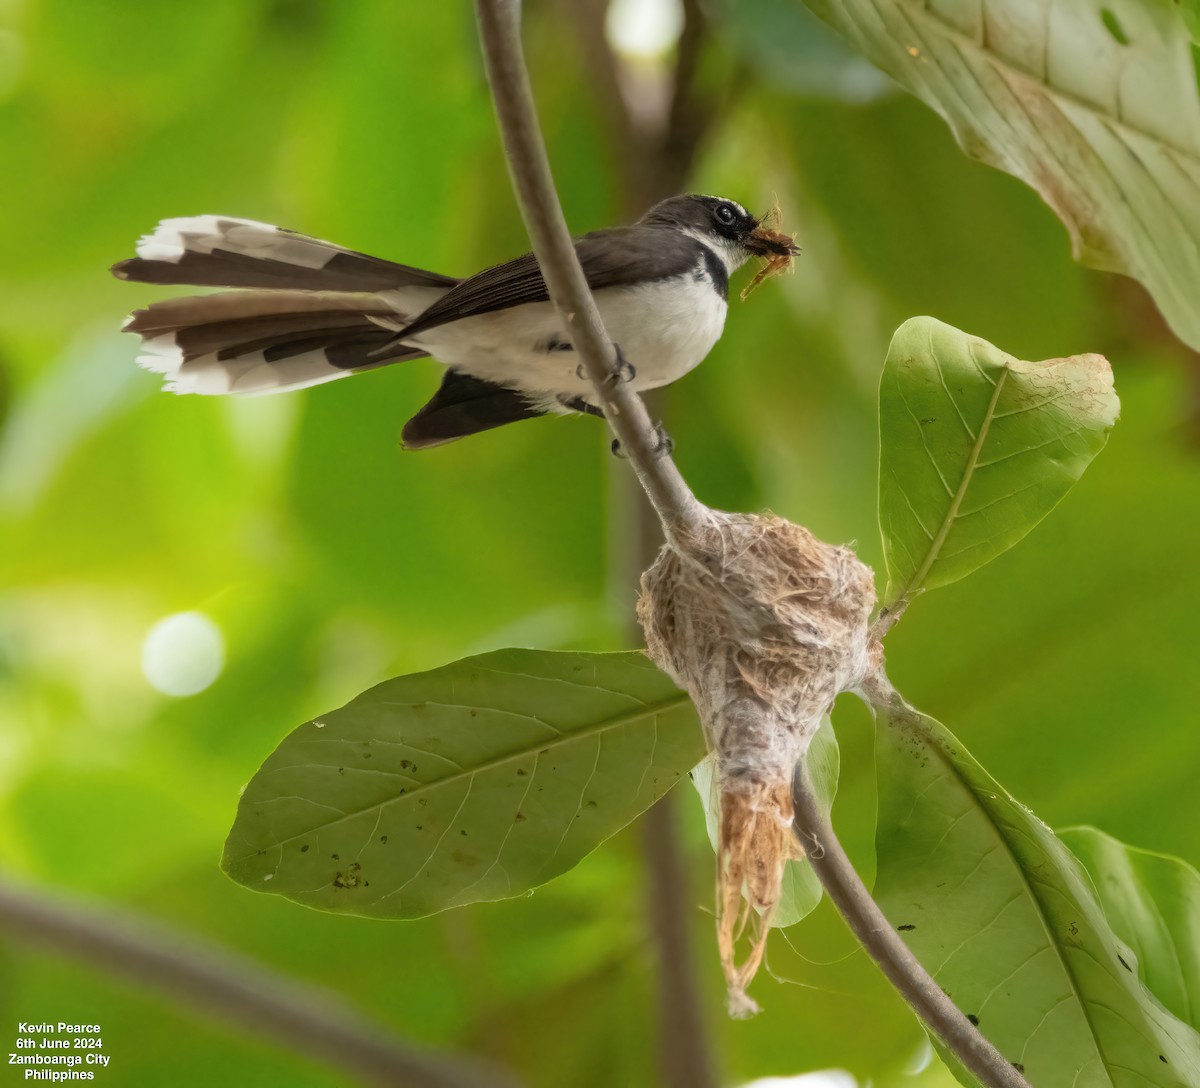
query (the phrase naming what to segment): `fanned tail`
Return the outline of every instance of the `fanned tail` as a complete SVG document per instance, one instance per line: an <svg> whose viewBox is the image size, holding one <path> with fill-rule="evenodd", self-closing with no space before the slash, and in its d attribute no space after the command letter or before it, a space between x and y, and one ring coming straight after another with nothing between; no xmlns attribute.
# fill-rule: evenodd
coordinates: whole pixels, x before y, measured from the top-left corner
<svg viewBox="0 0 1200 1088"><path fill-rule="evenodd" d="M380 259L266 224L228 217L202 216L165 220L137 244L137 257L112 266L118 278L150 283L243 288L236 291L161 301L131 315L123 329L142 336L141 366L166 375L166 389L181 393L254 395L306 387L425 354L394 341L396 331L457 282L453 278Z"/></svg>

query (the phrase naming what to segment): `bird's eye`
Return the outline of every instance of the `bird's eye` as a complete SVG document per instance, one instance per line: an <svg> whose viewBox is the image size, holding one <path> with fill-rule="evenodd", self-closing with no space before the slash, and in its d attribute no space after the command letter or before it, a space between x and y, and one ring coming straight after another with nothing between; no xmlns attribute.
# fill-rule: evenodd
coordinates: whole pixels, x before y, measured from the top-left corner
<svg viewBox="0 0 1200 1088"><path fill-rule="evenodd" d="M736 221L737 215L736 211L732 205L728 203L721 203L716 206L714 214L719 223L725 225L731 225Z"/></svg>

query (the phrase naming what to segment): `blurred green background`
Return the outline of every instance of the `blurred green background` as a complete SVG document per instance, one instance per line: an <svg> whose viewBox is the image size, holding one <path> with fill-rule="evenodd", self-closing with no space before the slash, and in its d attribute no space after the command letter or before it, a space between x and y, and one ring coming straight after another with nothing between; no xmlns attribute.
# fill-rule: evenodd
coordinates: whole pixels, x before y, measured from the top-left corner
<svg viewBox="0 0 1200 1088"><path fill-rule="evenodd" d="M117 328L128 310L170 292L115 282L105 271L162 217L213 212L267 220L405 262L459 275L526 249L493 123L468 4L333 0L3 0L0 4L0 217L0 862L7 873L149 914L340 992L415 1042L490 1057L538 1085L654 1085L653 965L645 949L645 872L634 828L530 898L396 924L324 916L232 885L216 867L241 786L290 728L384 678L504 644L603 650L628 646L634 586L614 575L610 551L628 529L613 498L623 472L596 420L536 420L419 455L398 450L399 426L436 386L437 366L419 361L283 397L242 401L164 396ZM715 15L700 71L709 124L689 187L766 208L776 194L805 251L795 272L732 304L725 336L702 369L674 388L666 415L680 466L701 499L721 508L774 510L880 563L875 521L875 387L891 332L906 316L928 313L1032 360L1094 350L1111 358L1125 410L1110 445L1060 508L1028 540L969 580L919 601L889 642L892 677L914 703L947 723L1002 782L1052 826L1090 822L1131 843L1200 862L1195 604L1200 578L1197 358L1172 339L1137 285L1077 268L1054 215L1022 184L963 158L940 119L857 59L791 0L744 0ZM713 865L698 801L680 790L696 915L695 954L726 1082L838 1065L878 1084L906 1083L922 1033L827 908L774 942L754 993L766 1011L752 1022L729 1023L708 919ZM101 1023L112 1085L339 1085L339 1076L143 992L40 953L0 945L0 1041L24 1018ZM580 233L622 218L618 155L566 2L528 4L528 57L568 220ZM195 610L213 621L223 645L219 675L202 692L178 698L154 688L142 666L146 635L164 617ZM834 820L868 872L874 811L869 723L848 700L837 718L845 777ZM673 7L621 3L611 30L647 96L664 73L671 27L636 13ZM178 635L165 655L205 673L204 649Z"/></svg>

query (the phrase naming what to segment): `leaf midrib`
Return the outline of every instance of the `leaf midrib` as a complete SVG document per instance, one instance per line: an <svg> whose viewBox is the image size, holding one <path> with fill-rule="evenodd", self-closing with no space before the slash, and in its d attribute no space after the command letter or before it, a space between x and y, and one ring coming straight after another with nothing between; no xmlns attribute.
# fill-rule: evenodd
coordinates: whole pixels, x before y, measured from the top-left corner
<svg viewBox="0 0 1200 1088"><path fill-rule="evenodd" d="M1025 82L1042 89L1050 96L1079 107L1101 120L1137 137L1157 144L1192 163L1200 165L1200 153L1174 143L1162 134L1149 132L1107 111L1099 105L1071 93L1045 80L1009 59L987 49L976 40L946 22L925 6L914 10L904 9L907 17L933 24L941 35L954 42L959 48L972 53L994 66ZM878 0L867 0L874 5Z"/></svg>
<svg viewBox="0 0 1200 1088"><path fill-rule="evenodd" d="M972 804L981 814L1000 843L1017 874L1028 900L1035 906L1034 913L1043 929L1048 945L1053 951L1082 1015L1109 1085L1115 1087L1115 1080L1112 1076L1105 1052L1092 1020L1087 1003L1080 992L1076 978L1065 957L1044 911L1042 902L1008 840L956 762L932 733L922 724L919 728L921 737L926 746L932 748L939 760L960 784L967 794ZM891 728L900 728L899 724L893 724Z"/></svg>
<svg viewBox="0 0 1200 1088"><path fill-rule="evenodd" d="M1003 366L997 379L984 417L965 465L962 478L952 498L944 518L932 540L924 559L897 598L898 602L905 602L922 584L937 560L958 515L958 511L972 481L978 460L987 439L1000 395L1010 372L1009 367ZM952 397L947 388L947 397L953 402Z"/></svg>
<svg viewBox="0 0 1200 1088"><path fill-rule="evenodd" d="M305 836L335 827L339 824L400 801L409 801L426 791L448 785L464 777L470 779L505 763L627 725L643 717L654 717L689 702L689 696L682 692L659 703L643 705L635 709L601 720L575 732L564 732L557 738L535 742L472 767L464 767L450 775L421 784L400 794L347 813L337 819L318 824L240 855L234 861L256 856L261 851L278 848ZM464 709L488 710L493 708L473 707ZM293 765L278 771L290 770L298 765Z"/></svg>

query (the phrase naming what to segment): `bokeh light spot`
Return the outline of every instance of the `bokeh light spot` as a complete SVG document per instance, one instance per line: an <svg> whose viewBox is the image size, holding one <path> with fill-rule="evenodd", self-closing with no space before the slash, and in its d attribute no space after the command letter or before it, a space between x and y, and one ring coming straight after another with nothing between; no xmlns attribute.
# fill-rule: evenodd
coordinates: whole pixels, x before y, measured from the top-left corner
<svg viewBox="0 0 1200 1088"><path fill-rule="evenodd" d="M224 640L219 627L207 616L195 610L171 615L157 622L147 634L142 646L142 670L150 685L166 695L186 696L198 693L209 687L221 673L224 662Z"/></svg>
<svg viewBox="0 0 1200 1088"><path fill-rule="evenodd" d="M658 56L670 49L679 37L683 22L682 6L679 0L614 0L608 11L606 33L610 42L619 52L636 56Z"/></svg>

